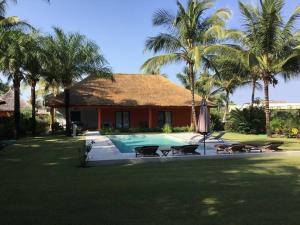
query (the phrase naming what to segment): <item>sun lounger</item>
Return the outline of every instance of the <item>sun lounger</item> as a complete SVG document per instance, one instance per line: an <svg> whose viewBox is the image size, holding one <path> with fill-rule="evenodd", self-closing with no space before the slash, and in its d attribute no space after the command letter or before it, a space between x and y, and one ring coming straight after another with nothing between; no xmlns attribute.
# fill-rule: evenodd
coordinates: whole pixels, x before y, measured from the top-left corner
<svg viewBox="0 0 300 225"><path fill-rule="evenodd" d="M280 146L284 144L284 142L271 142L267 144L266 145L261 147L262 150L269 151L279 151L283 150L279 148Z"/></svg>
<svg viewBox="0 0 300 225"><path fill-rule="evenodd" d="M283 142L270 142L263 146L246 146L248 152L260 152L277 151L282 151L282 149L278 148L285 143Z"/></svg>
<svg viewBox="0 0 300 225"><path fill-rule="evenodd" d="M233 144L229 145L223 144L218 144L220 145L215 145L215 146L217 153L226 153L230 154L238 152L246 152L245 145L239 144Z"/></svg>
<svg viewBox="0 0 300 225"><path fill-rule="evenodd" d="M218 142L222 142L223 144L224 140L222 138L225 134L225 132L220 132L218 135L214 136L212 136L212 133L210 133L206 135L199 140L199 143L203 143L205 139L206 142L207 141Z"/></svg>
<svg viewBox="0 0 300 225"><path fill-rule="evenodd" d="M142 146L140 147L136 147L135 149L136 157L140 156L141 157L156 157L160 155L157 152L157 151L159 147L160 146Z"/></svg>
<svg viewBox="0 0 300 225"><path fill-rule="evenodd" d="M218 135L209 137L208 141L209 140L217 140L219 142L223 142L225 141L221 138L225 135L225 132L220 132Z"/></svg>
<svg viewBox="0 0 300 225"><path fill-rule="evenodd" d="M200 146L196 145L186 145L182 146L173 146L171 147L173 156L176 153L181 153L186 155L189 154L196 155L200 155L200 153L195 151L197 150L196 149Z"/></svg>

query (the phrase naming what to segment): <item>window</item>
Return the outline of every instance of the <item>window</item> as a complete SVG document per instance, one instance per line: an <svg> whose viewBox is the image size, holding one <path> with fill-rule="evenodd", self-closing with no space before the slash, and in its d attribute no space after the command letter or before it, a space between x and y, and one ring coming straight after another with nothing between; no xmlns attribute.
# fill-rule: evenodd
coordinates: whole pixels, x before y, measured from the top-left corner
<svg viewBox="0 0 300 225"><path fill-rule="evenodd" d="M79 111L73 111L70 113L71 121L74 122L80 122L81 120L81 112Z"/></svg>
<svg viewBox="0 0 300 225"><path fill-rule="evenodd" d="M172 116L170 111L160 111L158 117L158 125L161 129L165 124L169 124L172 125Z"/></svg>
<svg viewBox="0 0 300 225"><path fill-rule="evenodd" d="M116 112L116 128L118 129L125 128L129 128L130 126L130 113L128 112Z"/></svg>

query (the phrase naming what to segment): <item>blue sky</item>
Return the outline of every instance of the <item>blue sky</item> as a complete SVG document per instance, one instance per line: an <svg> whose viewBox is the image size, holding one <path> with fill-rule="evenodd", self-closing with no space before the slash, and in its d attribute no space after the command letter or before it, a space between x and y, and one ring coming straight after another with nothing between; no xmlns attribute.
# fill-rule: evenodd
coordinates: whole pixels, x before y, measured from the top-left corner
<svg viewBox="0 0 300 225"><path fill-rule="evenodd" d="M141 64L152 54L143 52L145 41L147 37L157 34L160 30L152 27L151 21L153 13L158 9L163 8L171 11L176 12L176 0L69 0L51 0L50 5L42 0L19 0L18 5L10 4L6 15L15 15L26 20L45 33L51 33L53 26L58 26L69 32L80 32L98 43L107 59L112 67L114 72L127 73L139 73ZM279 85L275 89L271 88L270 93L271 99L276 100L286 100L292 102L300 102L300 95L296 91L300 86L300 79L295 79L286 83L281 80ZM237 0L217 0L215 8L226 7L232 9L233 15L228 23L228 27L237 28L241 26L242 19L239 12ZM241 88L232 96L232 100L238 103L244 103L249 101L250 97L250 88ZM177 83L176 74L181 71L182 66L175 65L162 68L162 72L167 74L172 81ZM288 16L300 1L290 0L286 0L284 15ZM248 0L247 2L255 3L255 0ZM24 96L28 96L28 92L24 91ZM258 95L262 98L262 92Z"/></svg>

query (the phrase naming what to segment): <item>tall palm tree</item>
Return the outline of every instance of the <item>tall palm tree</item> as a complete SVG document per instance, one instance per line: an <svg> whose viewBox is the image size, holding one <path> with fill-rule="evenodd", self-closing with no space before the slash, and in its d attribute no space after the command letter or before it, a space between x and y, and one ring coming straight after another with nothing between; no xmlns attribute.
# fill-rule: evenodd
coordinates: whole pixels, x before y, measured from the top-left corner
<svg viewBox="0 0 300 225"><path fill-rule="evenodd" d="M285 72L289 73L292 70L296 70L300 66L295 63L293 67L289 67L287 72L287 64L293 55L293 49L297 44L297 37L295 34L295 26L296 22L300 17L300 5L297 7L287 21L284 21L282 14L284 4L284 0L260 0L258 6L253 6L245 3L239 2L240 10L244 19L244 24L245 29L243 41L250 53L250 57L251 64L257 68L259 78L263 81L264 88L265 115L266 113L266 127L267 135L271 137L270 122L269 93L269 84L277 84L277 80L276 76Z"/></svg>
<svg viewBox="0 0 300 225"><path fill-rule="evenodd" d="M210 45L216 43L218 34L225 32L220 32L224 27L225 20L230 17L230 11L226 9L220 9L211 15L206 17L206 12L213 7L213 0L188 0L186 8L181 2L177 1L178 10L176 16L165 10L160 10L155 13L153 19L153 26L161 26L166 29L166 33L161 33L157 36L148 38L145 45L146 50L152 51L156 54L161 52L165 53L148 59L142 66L142 70L148 70L152 68L160 68L161 66L173 63L185 63L188 68L188 71L190 83L192 114L192 127L197 128L196 119L194 91L195 85L194 69L200 66L208 60L205 54L205 48Z"/></svg>
<svg viewBox="0 0 300 225"><path fill-rule="evenodd" d="M70 100L70 86L84 75L87 74L91 74L108 79L112 79L112 73L105 58L100 52L99 47L93 42L88 40L85 36L78 33L74 33L66 34L61 28L54 28L54 36L50 36L46 42L46 51L51 54L46 63L46 70L51 72L55 76L54 78L64 89L64 98L66 122L66 133L69 137L71 134L71 124L69 112Z"/></svg>
<svg viewBox="0 0 300 225"><path fill-rule="evenodd" d="M25 79L26 83L30 85L31 89L31 94L32 116L32 135L35 135L36 131L36 86L42 76L45 75L43 62L45 61L45 57L47 57L45 53L44 45L43 43L45 42L43 37L36 32L34 32L27 35L26 36L26 42L27 42L24 48L26 52L24 62Z"/></svg>
<svg viewBox="0 0 300 225"><path fill-rule="evenodd" d="M24 77L23 71L24 59L25 58L23 50L26 42L25 34L20 31L13 30L15 31L9 31L4 33L0 33L0 39L2 43L0 50L0 69L8 78L8 79L13 81L14 95L14 122L15 127L14 128L15 138L18 139L20 132L20 84Z"/></svg>

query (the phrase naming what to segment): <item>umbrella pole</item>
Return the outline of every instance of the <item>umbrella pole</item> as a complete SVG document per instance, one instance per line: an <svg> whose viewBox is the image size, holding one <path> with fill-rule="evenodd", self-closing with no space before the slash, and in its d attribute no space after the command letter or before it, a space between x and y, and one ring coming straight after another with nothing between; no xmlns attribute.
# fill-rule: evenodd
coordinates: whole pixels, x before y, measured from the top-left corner
<svg viewBox="0 0 300 225"><path fill-rule="evenodd" d="M205 145L206 138L206 134L204 134L204 155L206 155L206 143Z"/></svg>

